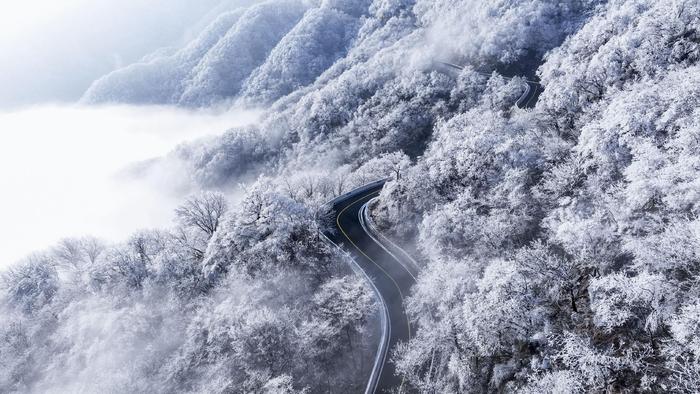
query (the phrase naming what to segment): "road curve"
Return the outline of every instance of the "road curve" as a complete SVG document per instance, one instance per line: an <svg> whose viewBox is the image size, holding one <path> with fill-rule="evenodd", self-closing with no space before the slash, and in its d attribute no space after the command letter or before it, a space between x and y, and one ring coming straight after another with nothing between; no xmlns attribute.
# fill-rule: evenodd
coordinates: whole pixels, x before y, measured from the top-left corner
<svg viewBox="0 0 700 394"><path fill-rule="evenodd" d="M395 367L389 360L389 356L398 343L410 340L414 330L405 312L405 301L418 274L418 266L411 256L375 229L367 214L369 202L377 198L386 180L380 180L358 188L335 199L327 204L333 213L334 229L323 234L329 241L349 255L354 263L354 269L369 282L381 304L381 314L382 334L372 370L364 394L369 394L398 391L399 393L408 391L404 381L396 374ZM526 80L527 84L525 91L515 103L518 108L533 108L542 90L542 85L534 81ZM453 70L462 70L463 67L450 63L436 62L440 66Z"/></svg>
<svg viewBox="0 0 700 394"><path fill-rule="evenodd" d="M543 91L543 87L539 82L526 79L526 88L523 94L518 99L516 102L516 106L520 108L533 108L535 105L539 96ZM461 71L465 67L452 63L440 61L434 61L435 65L441 68L457 72ZM491 73L476 71L476 73L486 76L491 76ZM514 77L503 76L508 79L512 79Z"/></svg>
<svg viewBox="0 0 700 394"><path fill-rule="evenodd" d="M350 254L356 265L370 282L382 305L382 336L372 372L369 377L365 394L389 392L393 388L405 393L406 388L401 377L396 374L395 367L389 360L389 356L398 343L407 341L412 337L413 329L405 311L404 302L409 293L411 287L415 282L415 275L408 262L403 261L378 241L378 236L371 234L363 217L368 201L377 196L386 182L382 180L358 188L330 202L333 210L335 228L324 235L332 242Z"/></svg>

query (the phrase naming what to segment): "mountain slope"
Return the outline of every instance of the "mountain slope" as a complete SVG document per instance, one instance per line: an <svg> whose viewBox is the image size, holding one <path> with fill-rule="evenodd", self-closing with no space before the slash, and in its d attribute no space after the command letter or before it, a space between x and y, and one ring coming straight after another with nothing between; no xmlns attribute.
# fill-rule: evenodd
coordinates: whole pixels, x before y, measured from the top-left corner
<svg viewBox="0 0 700 394"><path fill-rule="evenodd" d="M427 392L694 392L699 390L698 311L699 202L698 87L700 8L689 0L534 1L439 0L311 1L273 0L222 16L199 39L180 51L159 54L98 80L84 98L89 102L145 102L197 106L266 104L260 124L230 130L220 137L188 143L151 165L175 167L207 189L223 189L243 183L243 195L210 234L181 222L169 231L138 234L126 244L95 250L89 242L30 259L3 280L0 354L2 391L41 391L60 381L70 388L218 392L240 388L258 392L355 391L363 385L377 330L369 289L346 271L343 256L321 243L320 235L331 227L324 202L372 180L389 178L371 215L382 230L414 251L422 267L405 307L417 330L389 356L406 389ZM539 78L544 90L534 108L515 107L526 78ZM109 375L101 366L110 363L91 349L112 349L126 343ZM440 70L435 60L466 65L460 72ZM134 324L100 325L107 318ZM139 352L149 343L159 352ZM100 310L97 320L86 312Z"/></svg>

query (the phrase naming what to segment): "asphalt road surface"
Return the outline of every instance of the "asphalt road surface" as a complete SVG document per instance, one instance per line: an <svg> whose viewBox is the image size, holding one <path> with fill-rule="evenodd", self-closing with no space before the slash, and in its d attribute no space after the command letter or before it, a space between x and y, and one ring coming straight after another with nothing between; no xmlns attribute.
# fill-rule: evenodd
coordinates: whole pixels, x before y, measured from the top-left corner
<svg viewBox="0 0 700 394"><path fill-rule="evenodd" d="M520 108L533 108L538 100L539 96L544 90L542 86L538 81L526 80L527 85L526 89L519 99L516 101L516 105ZM463 66L448 62L436 61L435 64L438 68L449 70L453 70L454 72L458 72L462 70ZM486 76L490 76L490 73L478 72L480 74ZM505 76L505 78L512 78L512 76Z"/></svg>
<svg viewBox="0 0 700 394"><path fill-rule="evenodd" d="M327 234L328 238L348 252L372 283L384 307L385 318L382 339L383 343L377 356L377 364L368 380L367 393L383 393L393 389L406 390L403 380L395 373L395 369L389 358L397 343L409 340L414 332L405 312L404 303L411 287L415 282L414 274L405 267L406 262L401 262L370 236L361 222L360 212L364 204L378 195L385 181L380 181L355 190L333 201L336 228L333 233Z"/></svg>
<svg viewBox="0 0 700 394"><path fill-rule="evenodd" d="M378 195L386 180L380 180L361 187L335 199L329 203L333 209L335 228L325 236L333 243L351 255L357 267L370 282L377 297L382 304L382 336L372 372L368 379L366 394L382 393L398 389L399 393L408 391L406 384L395 372L395 367L388 359L398 343L410 340L414 331L405 311L405 300L416 280L418 267L410 256L391 241L372 230L365 222L363 214L366 210L366 204ZM527 80L527 87L515 104L520 108L533 108L543 90L541 85L534 81ZM451 63L437 62L440 66L461 71L462 67Z"/></svg>

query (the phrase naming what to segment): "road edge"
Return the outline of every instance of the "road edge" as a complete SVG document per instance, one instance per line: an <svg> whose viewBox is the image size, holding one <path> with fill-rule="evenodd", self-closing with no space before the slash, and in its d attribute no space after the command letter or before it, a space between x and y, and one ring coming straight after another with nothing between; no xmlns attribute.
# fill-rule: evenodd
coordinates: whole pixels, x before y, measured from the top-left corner
<svg viewBox="0 0 700 394"><path fill-rule="evenodd" d="M389 250L383 245L382 241L388 243L392 247L401 252L411 264L411 267L418 273L420 270L420 266L416 260L411 255L381 232L374 221L368 213L369 209L369 205L379 198L377 197L371 199L366 203L365 203L361 209L362 217L361 223L369 236L386 251L390 254L408 270L408 268L403 264L401 260L396 257L394 253ZM376 238L381 238L381 241Z"/></svg>
<svg viewBox="0 0 700 394"><path fill-rule="evenodd" d="M337 249L348 261L348 263L355 274L362 276L366 282L370 285L377 299L381 304L381 309L380 318L382 330L377 350L373 367L365 390L365 394L374 394L381 375L388 351L391 329L389 319L389 312L386 302L374 283L366 272L357 262L352 255L332 240L322 231L321 234L323 239L329 244ZM354 192L375 185L379 182L385 181L383 180L366 184L355 189L324 204L331 210L335 210L334 205L336 201L346 198Z"/></svg>
<svg viewBox="0 0 700 394"><path fill-rule="evenodd" d="M378 239L379 235L378 231L369 224L367 211L368 203L365 203L360 209L358 216L359 221L362 228L365 232L372 240L376 244L380 247L402 266L405 271L417 282L416 276L419 270L417 267L409 267L404 263L403 259L398 258L395 252L390 250L383 242ZM399 249L397 245L392 245L398 249Z"/></svg>

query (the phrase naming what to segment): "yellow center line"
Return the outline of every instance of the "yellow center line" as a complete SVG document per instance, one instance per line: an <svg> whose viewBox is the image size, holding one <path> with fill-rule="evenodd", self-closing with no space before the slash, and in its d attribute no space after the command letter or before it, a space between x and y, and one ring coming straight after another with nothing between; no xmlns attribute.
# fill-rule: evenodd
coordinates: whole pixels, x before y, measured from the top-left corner
<svg viewBox="0 0 700 394"><path fill-rule="evenodd" d="M379 268L393 283L398 290L402 305L404 305L404 298L399 285L389 273L370 257L361 249L355 244L342 227L340 223L340 219L344 212L359 202L367 198L380 193L380 191L378 191L359 198L351 203L342 210L340 212L337 217L336 222L337 225L345 237L353 246L356 249L365 257ZM406 319L408 331L408 339L411 340L411 332L410 323L407 316L404 311L404 315L406 315ZM402 377L402 381L401 386L399 390L401 392L405 381L405 377Z"/></svg>

